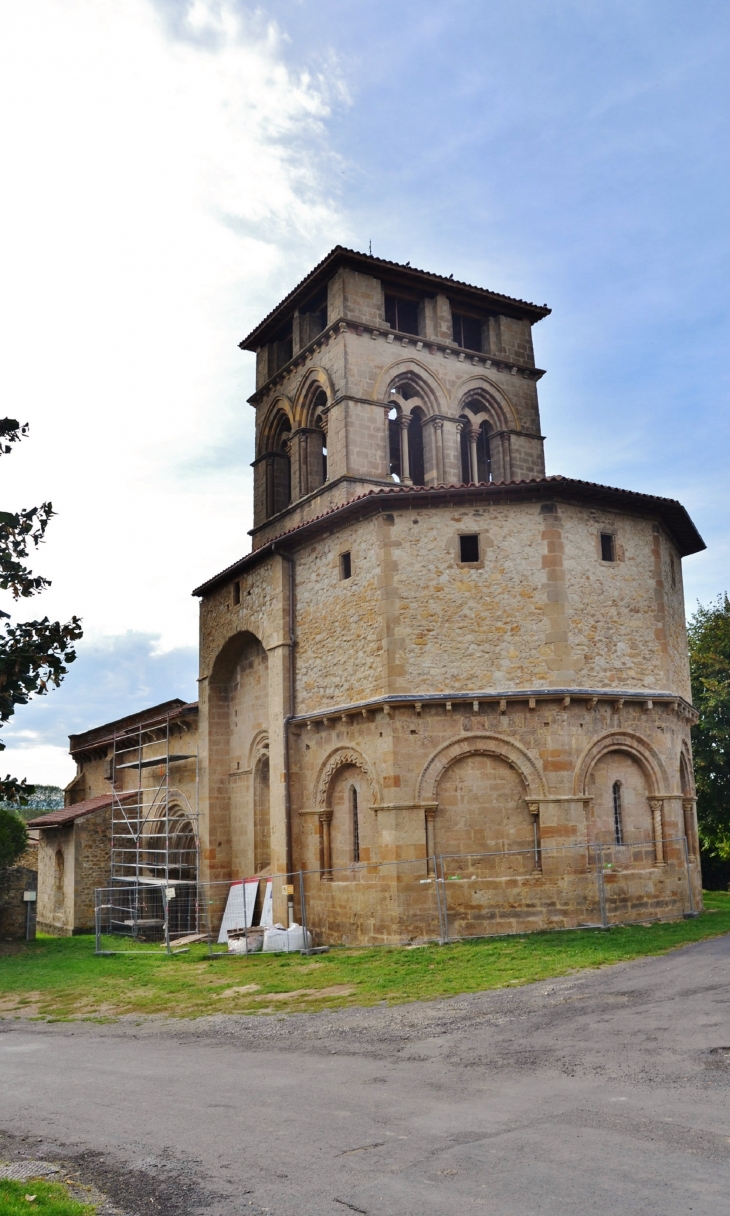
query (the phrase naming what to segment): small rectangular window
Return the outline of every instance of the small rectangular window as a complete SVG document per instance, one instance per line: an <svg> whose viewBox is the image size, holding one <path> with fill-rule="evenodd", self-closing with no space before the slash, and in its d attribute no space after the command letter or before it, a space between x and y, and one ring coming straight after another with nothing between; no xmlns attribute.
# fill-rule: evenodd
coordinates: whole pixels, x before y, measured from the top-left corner
<svg viewBox="0 0 730 1216"><path fill-rule="evenodd" d="M479 319L452 312L453 339L461 348L477 351L481 351L482 345L482 336L481 332L482 324Z"/></svg>
<svg viewBox="0 0 730 1216"><path fill-rule="evenodd" d="M615 562L615 537L609 533L601 533L600 539L601 541L601 557L604 562Z"/></svg>
<svg viewBox="0 0 730 1216"><path fill-rule="evenodd" d="M239 605L241 600L240 587L240 581L235 581L233 585L233 601L234 605Z"/></svg>
<svg viewBox="0 0 730 1216"><path fill-rule="evenodd" d="M479 561L479 537L476 533L469 535L463 535L459 537L460 547L460 561L463 563L473 563Z"/></svg>
<svg viewBox="0 0 730 1216"><path fill-rule="evenodd" d="M341 579L350 579L351 575L351 556L350 551L340 554L340 575Z"/></svg>

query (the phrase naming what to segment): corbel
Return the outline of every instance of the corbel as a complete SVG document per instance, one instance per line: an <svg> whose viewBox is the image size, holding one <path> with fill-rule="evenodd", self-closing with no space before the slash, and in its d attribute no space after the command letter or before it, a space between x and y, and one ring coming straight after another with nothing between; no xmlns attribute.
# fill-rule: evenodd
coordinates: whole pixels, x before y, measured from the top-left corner
<svg viewBox="0 0 730 1216"><path fill-rule="evenodd" d="M622 709L624 702L624 698L620 698L615 701L614 706L614 712L618 713Z"/></svg>
<svg viewBox="0 0 730 1216"><path fill-rule="evenodd" d="M533 696L528 699L528 710L536 710L536 700Z"/></svg>
<svg viewBox="0 0 730 1216"><path fill-rule="evenodd" d="M501 699L499 703L499 710L500 714L507 714L507 704L506 699Z"/></svg>

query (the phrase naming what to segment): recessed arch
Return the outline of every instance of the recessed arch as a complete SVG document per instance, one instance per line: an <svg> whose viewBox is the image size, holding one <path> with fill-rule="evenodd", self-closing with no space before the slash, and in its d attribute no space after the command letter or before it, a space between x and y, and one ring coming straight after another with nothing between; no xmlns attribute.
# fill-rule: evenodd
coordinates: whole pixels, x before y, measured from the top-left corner
<svg viewBox="0 0 730 1216"><path fill-rule="evenodd" d="M313 367L308 370L297 388L292 405L291 415L293 426L298 427L310 427L314 425L316 415L321 408L320 394L324 393L327 405L331 404L335 396L335 391L331 378L325 369L318 367Z"/></svg>
<svg viewBox="0 0 730 1216"><path fill-rule="evenodd" d="M526 750L512 741L497 735L487 734L475 735L465 738L459 738L441 747L428 761L422 771L417 784L416 801L420 803L433 803L437 801L437 791L439 782L446 769L457 760L471 754L485 754L503 759L518 772L524 784L527 796L536 799L546 795L545 782L538 766Z"/></svg>
<svg viewBox="0 0 730 1216"><path fill-rule="evenodd" d="M642 737L631 732L610 731L605 733L596 740L584 751L575 770L574 783L574 794L581 796L586 796L589 777L597 762L609 752L622 752L633 758L638 764L644 773L650 797L662 793L669 792L669 784L665 767L659 755L650 743Z"/></svg>
<svg viewBox="0 0 730 1216"><path fill-rule="evenodd" d="M521 427L518 414L508 397L499 387L485 377L473 377L460 384L452 399L450 413L467 415L475 426L484 420L488 422L492 431L511 430L520 431Z"/></svg>
<svg viewBox="0 0 730 1216"><path fill-rule="evenodd" d="M220 685L229 683L235 671L236 667L246 651L250 650L259 651L265 658L265 648L259 638L249 630L243 630L231 636L217 654L212 664L208 682L213 685Z"/></svg>
<svg viewBox="0 0 730 1216"><path fill-rule="evenodd" d="M258 439L258 452L260 456L272 451L278 451L282 434L293 430L295 417L293 404L289 397L280 394L273 399L261 420Z"/></svg>
<svg viewBox="0 0 730 1216"><path fill-rule="evenodd" d="M315 806L323 811L327 809L332 783L339 769L345 766L354 766L362 771L370 787L372 803L379 806L382 802L382 793L374 770L370 763L358 750L348 747L340 747L333 750L325 759L320 767L315 784Z"/></svg>
<svg viewBox="0 0 730 1216"><path fill-rule="evenodd" d="M435 374L417 360L407 359L398 361L383 370L378 378L373 394L373 399L379 401L387 401L405 388L408 394L403 400L417 399L427 417L446 412L448 396L442 384Z"/></svg>

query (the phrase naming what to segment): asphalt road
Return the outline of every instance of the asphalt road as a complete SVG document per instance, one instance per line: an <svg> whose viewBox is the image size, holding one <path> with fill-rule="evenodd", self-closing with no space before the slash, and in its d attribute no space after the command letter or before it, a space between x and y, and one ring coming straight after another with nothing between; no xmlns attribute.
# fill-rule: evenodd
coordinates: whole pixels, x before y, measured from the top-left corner
<svg viewBox="0 0 730 1216"><path fill-rule="evenodd" d="M524 987L424 1004L276 1018L219 1017L184 1023L127 1020L110 1025L0 1022L0 1126L13 1135L4 1144L15 1152L74 1162L78 1175L93 1179L128 1213L305 1216L341 1216L353 1210L375 1216L469 1216L579 1216L629 1213L644 1216L716 1216L730 1212L730 937L724 937L653 959Z"/></svg>

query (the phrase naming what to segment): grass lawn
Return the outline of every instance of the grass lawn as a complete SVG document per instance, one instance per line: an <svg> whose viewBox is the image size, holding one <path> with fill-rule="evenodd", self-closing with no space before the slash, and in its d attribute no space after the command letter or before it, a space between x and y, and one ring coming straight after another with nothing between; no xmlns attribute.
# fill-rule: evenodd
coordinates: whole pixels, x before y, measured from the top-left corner
<svg viewBox="0 0 730 1216"><path fill-rule="evenodd" d="M27 1180L22 1182L7 1180L0 1180L0 1213L4 1216L26 1216L30 1211L45 1216L93 1216L97 1209L95 1205L82 1204L70 1198L65 1186L55 1183L49 1183L38 1180Z"/></svg>
<svg viewBox="0 0 730 1216"><path fill-rule="evenodd" d="M533 934L413 948L334 949L324 956L279 955L227 956L211 962L204 947L195 946L186 954L168 957L159 948L140 946L130 954L96 958L93 937L58 938L42 937L30 944L5 946L0 964L0 1016L12 1017L108 1019L124 1014L163 1014L176 1017L194 1017L212 1013L274 1013L425 1000L531 982L638 957L659 954L688 943L730 932L730 893L705 893L705 911L698 919L651 925ZM111 947L129 944L110 940Z"/></svg>

